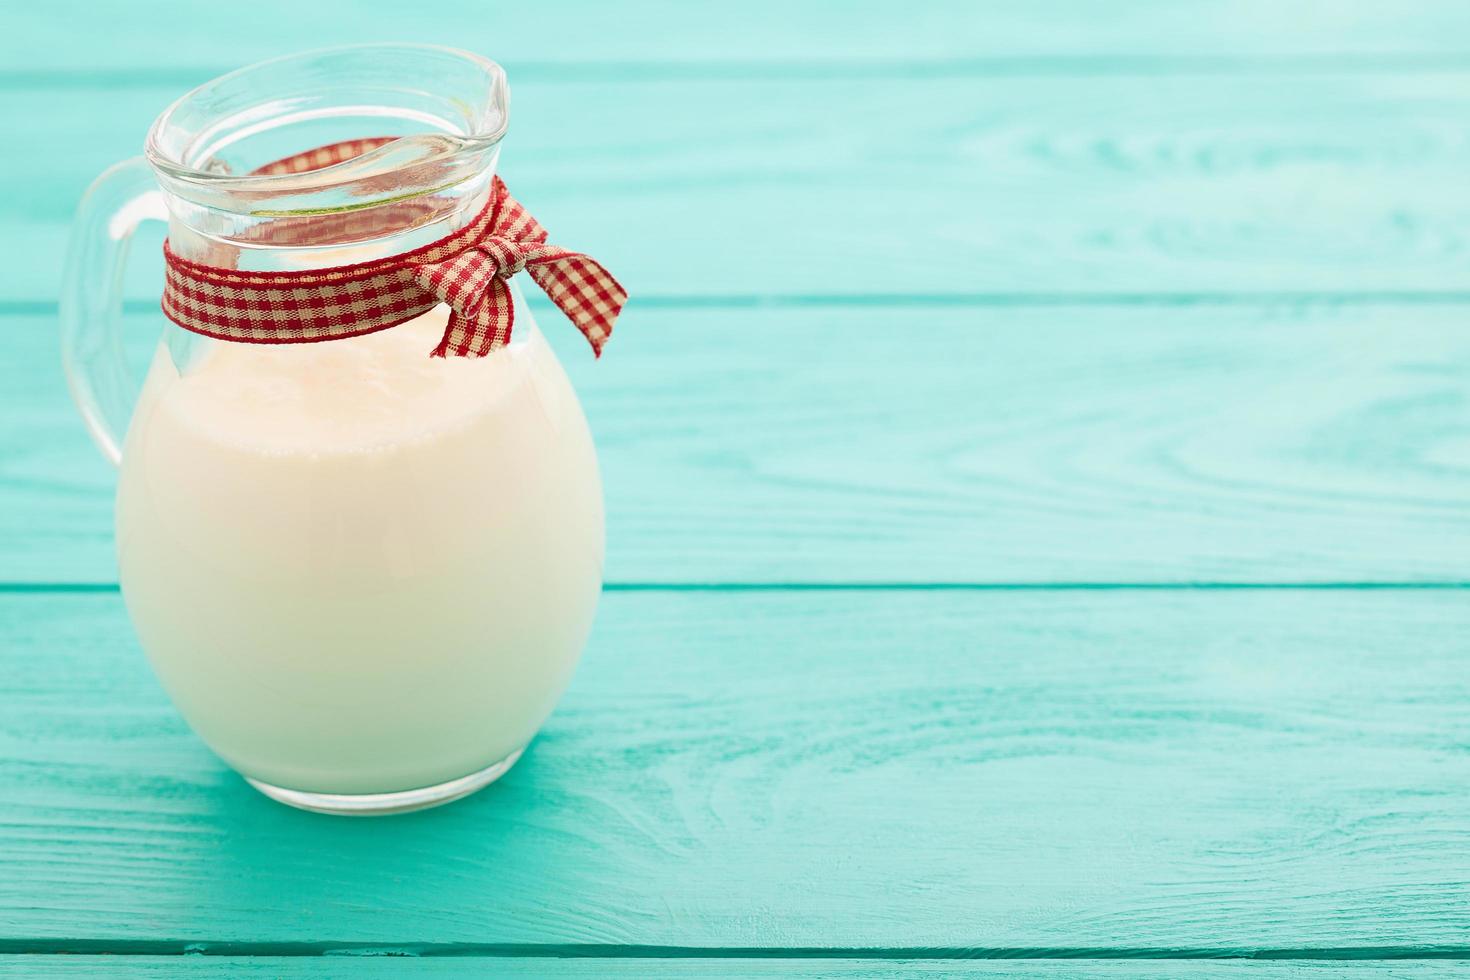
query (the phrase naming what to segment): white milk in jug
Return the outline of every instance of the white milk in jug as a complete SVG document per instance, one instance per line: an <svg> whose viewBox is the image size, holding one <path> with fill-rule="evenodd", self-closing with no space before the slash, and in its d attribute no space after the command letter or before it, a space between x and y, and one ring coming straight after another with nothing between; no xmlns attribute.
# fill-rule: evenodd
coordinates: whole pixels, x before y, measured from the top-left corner
<svg viewBox="0 0 1470 980"><path fill-rule="evenodd" d="M521 312L512 344L484 359L427 357L444 330L448 310L441 307L407 324L353 339L298 345L213 344L182 376L162 346L154 360L125 443L118 495L118 549L123 593L144 649L185 717L217 753L246 776L276 787L334 794L376 794L439 785L515 757L536 732L568 682L592 622L603 562L603 514L597 465L587 425L566 376L530 318Z"/></svg>

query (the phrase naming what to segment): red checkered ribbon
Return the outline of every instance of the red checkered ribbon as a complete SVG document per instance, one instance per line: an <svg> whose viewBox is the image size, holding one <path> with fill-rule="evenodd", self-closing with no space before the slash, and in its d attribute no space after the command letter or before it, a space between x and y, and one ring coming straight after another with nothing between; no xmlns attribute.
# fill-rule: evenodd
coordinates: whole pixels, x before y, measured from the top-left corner
<svg viewBox="0 0 1470 980"><path fill-rule="evenodd" d="M590 257L547 243L548 234L509 193L496 176L488 205L463 229L419 249L370 262L303 272L250 272L196 263L177 256L165 242L166 276L162 310L171 321L192 332L229 341L262 344L322 342L370 333L406 322L442 302L452 309L445 335L430 355L483 357L510 341L514 312L507 280L523 268L589 341L598 356L628 295L614 277ZM346 161L390 140L366 139L319 148L270 164L255 172L262 174L299 173Z"/></svg>

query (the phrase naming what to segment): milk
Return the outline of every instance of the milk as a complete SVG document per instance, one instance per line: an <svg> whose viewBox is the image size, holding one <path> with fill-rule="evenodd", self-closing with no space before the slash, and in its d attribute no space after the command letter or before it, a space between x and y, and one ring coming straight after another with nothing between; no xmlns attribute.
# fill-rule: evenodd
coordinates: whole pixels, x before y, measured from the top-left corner
<svg viewBox="0 0 1470 980"><path fill-rule="evenodd" d="M283 788L331 794L391 793L457 779L513 755L531 739L566 686L589 630L602 579L603 519L599 477L586 421L561 366L523 311L511 346L481 360L427 357L446 327L443 307L408 324L355 339L300 345L216 344L181 375L163 346L154 358L125 443L117 502L117 541L123 595L143 646L182 714L219 755L247 776Z"/></svg>

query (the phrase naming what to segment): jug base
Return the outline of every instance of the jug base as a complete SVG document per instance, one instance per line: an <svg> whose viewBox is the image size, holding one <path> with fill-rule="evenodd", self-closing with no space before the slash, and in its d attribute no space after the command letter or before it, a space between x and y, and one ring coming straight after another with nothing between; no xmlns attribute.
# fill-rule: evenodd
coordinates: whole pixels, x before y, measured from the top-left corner
<svg viewBox="0 0 1470 980"><path fill-rule="evenodd" d="M471 774L430 786L395 792L367 794L338 794L316 793L279 787L245 776L249 784L271 799L299 809L320 813L354 816L372 816L398 814L439 806L467 796L494 782L508 771L524 753L524 746L501 760Z"/></svg>

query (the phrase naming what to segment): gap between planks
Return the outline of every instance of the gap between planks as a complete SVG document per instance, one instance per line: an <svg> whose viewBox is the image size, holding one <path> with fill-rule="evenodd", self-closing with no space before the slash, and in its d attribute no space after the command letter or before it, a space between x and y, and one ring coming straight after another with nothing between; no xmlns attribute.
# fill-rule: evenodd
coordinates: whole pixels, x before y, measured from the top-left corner
<svg viewBox="0 0 1470 980"><path fill-rule="evenodd" d="M241 956L277 957L380 956L418 957L668 959L937 960L1243 960L1302 961L1470 960L1470 945L1290 947L861 947L713 947L637 944L571 943L435 943L219 942L176 940L137 940L31 939L0 939L0 955Z"/></svg>
<svg viewBox="0 0 1470 980"><path fill-rule="evenodd" d="M1352 73L1391 74L1421 72L1452 72L1470 69L1470 53L1342 53L1259 55L1032 55L948 58L842 58L697 61L546 61L506 62L506 67L516 80L543 83L768 80L914 79L964 77L1034 77L1087 78L1107 76L1230 76L1268 74L1309 75ZM0 71L0 89L132 89L165 86L190 88L239 67L218 65L169 68L104 69L17 69Z"/></svg>
<svg viewBox="0 0 1470 980"><path fill-rule="evenodd" d="M1447 580L1441 581L1353 581L1287 582L1209 581L1185 582L1122 581L1112 582L1077 581L1065 582L821 582L801 581L779 582L606 582L602 588L604 592L658 593L728 592L937 592L941 591L1008 592L1154 591L1159 592L1190 591L1425 591L1470 589L1470 581ZM0 582L0 594L91 594L120 592L120 585L114 582Z"/></svg>
<svg viewBox="0 0 1470 980"><path fill-rule="evenodd" d="M728 309L792 307L946 307L1011 308L1162 307L1214 307L1347 305L1360 306L1449 306L1470 305L1470 290L1374 290L1366 291L1185 292L1003 293L827 294L776 294L656 295L638 296L632 302L642 309ZM50 300L0 300L0 316L58 316L58 303ZM124 314L150 314L159 311L157 302L134 298L123 303ZM550 301L530 296L530 306L550 309Z"/></svg>

